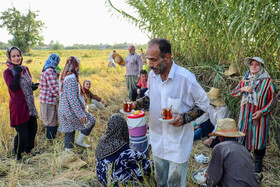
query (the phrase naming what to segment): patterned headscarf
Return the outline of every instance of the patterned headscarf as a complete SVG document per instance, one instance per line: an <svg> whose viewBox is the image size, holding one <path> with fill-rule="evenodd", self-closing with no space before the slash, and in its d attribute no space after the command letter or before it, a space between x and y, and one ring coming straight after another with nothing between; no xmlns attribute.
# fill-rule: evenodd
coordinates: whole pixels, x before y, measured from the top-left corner
<svg viewBox="0 0 280 187"><path fill-rule="evenodd" d="M63 70L61 77L61 84L63 84L64 80L64 78L68 75L75 74L76 77L78 82L79 82L79 69L80 61L77 57L73 56L70 56L67 60L67 61Z"/></svg>
<svg viewBox="0 0 280 187"><path fill-rule="evenodd" d="M261 92L256 93L256 91L255 89L260 82L261 79L264 78L270 78L270 76L266 70L264 68L262 64L261 65L259 72L255 75L250 72L250 70L248 70L245 74L244 78L242 79L246 82L248 82L251 84L249 85L253 87L253 92L251 93L244 92L243 95L241 103L241 105L243 105L249 102L249 103L253 103L256 107L261 93Z"/></svg>
<svg viewBox="0 0 280 187"><path fill-rule="evenodd" d="M127 123L124 117L120 114L113 114L110 118L108 122L108 125L106 133L102 136L98 143L96 150L95 155L98 160L102 160L102 159L111 155L115 153L125 146L125 145L129 144L129 136Z"/></svg>
<svg viewBox="0 0 280 187"><path fill-rule="evenodd" d="M44 66L42 70L42 72L46 70L48 68L50 68L55 69L58 65L60 61L60 57L56 54L51 54L47 60L46 61Z"/></svg>
<svg viewBox="0 0 280 187"><path fill-rule="evenodd" d="M16 46L11 46L7 51L6 56L7 54L7 58L6 65L11 68L12 68L16 65L14 64L13 64L10 58L10 54L13 49L17 49L19 52L21 56L21 63L18 65L21 65L23 60L23 56L21 50Z"/></svg>

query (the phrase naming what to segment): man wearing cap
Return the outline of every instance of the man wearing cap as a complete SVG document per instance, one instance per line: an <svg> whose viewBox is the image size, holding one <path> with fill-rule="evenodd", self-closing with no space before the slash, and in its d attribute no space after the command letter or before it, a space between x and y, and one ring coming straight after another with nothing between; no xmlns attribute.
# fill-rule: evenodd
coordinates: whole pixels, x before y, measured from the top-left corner
<svg viewBox="0 0 280 187"><path fill-rule="evenodd" d="M237 130L236 124L234 120L230 118L223 119L218 119L217 132L212 134L219 137L221 143L217 144L212 151L212 155L211 160L208 167L206 171L206 182L207 186L231 186L246 187L250 186L253 187L257 187L258 185L254 172L254 167L251 155L242 145L238 143L236 138L244 136L245 134Z"/></svg>
<svg viewBox="0 0 280 187"><path fill-rule="evenodd" d="M133 89L135 89L138 82L140 78L140 72L142 69L142 62L141 58L135 51L135 47L134 45L130 45L128 49L129 50L129 54L125 59L126 73L125 77L126 79L126 84L128 92L128 97L131 101L132 99L132 93Z"/></svg>
<svg viewBox="0 0 280 187"><path fill-rule="evenodd" d="M203 115L194 121L195 129L196 129L194 133L194 140L197 140L202 138L203 137L208 136L208 134L212 132L216 132L217 126L217 120L230 117L230 111L225 102L221 99L220 94L220 90L217 88L212 87L209 92L206 93L208 97L210 100L210 106L208 112L203 114ZM205 140L204 144L208 146L213 147L219 142L217 138L214 136L212 136Z"/></svg>
<svg viewBox="0 0 280 187"><path fill-rule="evenodd" d="M145 93L146 96L133 103L133 108L139 109L144 108L147 104L150 108L149 123L149 131L154 163L155 173L155 179L158 186L180 186L185 187L187 174L188 162L191 152L193 144L193 140L194 128L191 122L204 113L209 107L209 100L205 92L196 79L193 73L175 63L171 57L171 45L168 40L160 38L156 38L149 41L146 52L147 58L149 61L149 66L153 71L149 72L148 85L148 89ZM165 121L160 118L162 118L161 113L163 108L172 108L173 118L171 121Z"/></svg>

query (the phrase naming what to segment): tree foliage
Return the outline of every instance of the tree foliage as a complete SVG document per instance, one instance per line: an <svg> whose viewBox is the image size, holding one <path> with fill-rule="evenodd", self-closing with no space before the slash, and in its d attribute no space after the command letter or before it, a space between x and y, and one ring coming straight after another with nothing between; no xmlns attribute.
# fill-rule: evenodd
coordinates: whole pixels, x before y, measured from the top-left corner
<svg viewBox="0 0 280 187"><path fill-rule="evenodd" d="M15 8L10 8L6 11L2 12L2 17L1 15L0 19L4 21L0 27L6 27L8 31L13 37L9 42L12 45L18 46L24 52L29 52L32 47L33 47L37 44L41 44L43 40L43 38L41 34L41 32L44 27L44 23L41 21L36 19L38 15L36 13L37 11L32 12L31 10L28 10L28 13L26 15L22 14Z"/></svg>
<svg viewBox="0 0 280 187"><path fill-rule="evenodd" d="M110 0L107 0L106 3L111 11L115 14L119 14L126 18L137 26L143 31L150 34L150 37L162 37L170 40L173 48L173 56L181 61L186 65L196 65L213 63L218 65L236 63L240 66L245 56L259 56L265 59L267 67L270 71L274 71L279 70L280 44L280 2L275 0L250 0L246 1L242 0L126 0L126 3L138 13L137 17L130 15L126 11L115 7Z"/></svg>

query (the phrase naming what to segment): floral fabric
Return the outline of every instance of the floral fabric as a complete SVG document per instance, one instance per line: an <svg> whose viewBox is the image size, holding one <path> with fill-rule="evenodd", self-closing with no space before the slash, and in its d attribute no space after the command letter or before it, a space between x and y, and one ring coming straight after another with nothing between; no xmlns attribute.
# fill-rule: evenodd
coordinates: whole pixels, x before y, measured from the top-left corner
<svg viewBox="0 0 280 187"><path fill-rule="evenodd" d="M63 88L60 100L58 113L59 117L60 126L59 127L59 131L62 132L67 133L75 131L79 131L87 128L82 124L80 120L83 118L87 117L88 120L93 124L94 124L95 120L94 116L91 114L83 110L83 103L80 101L79 96L79 84L75 76L72 74L71 78L69 78L65 79Z"/></svg>
<svg viewBox="0 0 280 187"><path fill-rule="evenodd" d="M114 184L114 186L118 186L118 181L123 183L127 183L129 181L135 182L143 177L141 171L141 170L145 173L149 174L151 171L151 161L146 158L146 157L147 156L140 152L135 151L134 149L130 148L128 144L116 153L101 160L97 160L97 174L98 180L105 184ZM111 172L111 179L110 177L111 183L107 178L108 174L110 174ZM138 166L138 163L141 167L141 169Z"/></svg>

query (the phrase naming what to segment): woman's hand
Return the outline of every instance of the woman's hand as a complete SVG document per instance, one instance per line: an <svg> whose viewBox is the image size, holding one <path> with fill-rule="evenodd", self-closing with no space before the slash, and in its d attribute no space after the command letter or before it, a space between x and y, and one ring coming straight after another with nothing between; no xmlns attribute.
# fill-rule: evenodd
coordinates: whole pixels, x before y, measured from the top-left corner
<svg viewBox="0 0 280 187"><path fill-rule="evenodd" d="M263 111L260 110L256 111L252 116L253 121L254 120L260 118L262 114L262 112Z"/></svg>
<svg viewBox="0 0 280 187"><path fill-rule="evenodd" d="M183 125L183 121L184 121L182 116L180 114L176 114L174 117L174 120L168 123L170 125L174 125L172 126L178 127Z"/></svg>
<svg viewBox="0 0 280 187"><path fill-rule="evenodd" d="M246 86L241 88L241 92L243 92L252 93L253 91L253 87L249 86Z"/></svg>
<svg viewBox="0 0 280 187"><path fill-rule="evenodd" d="M87 121L87 117L86 117L84 118L83 118L80 120L82 124L85 124Z"/></svg>

